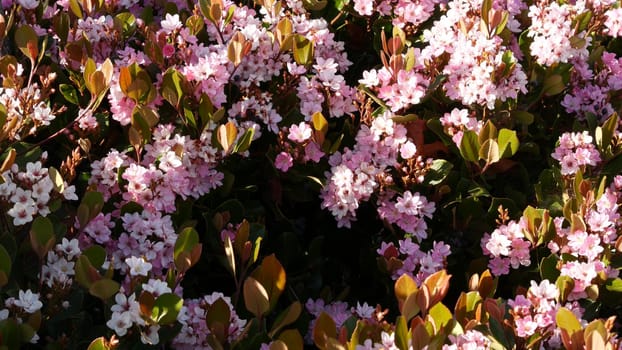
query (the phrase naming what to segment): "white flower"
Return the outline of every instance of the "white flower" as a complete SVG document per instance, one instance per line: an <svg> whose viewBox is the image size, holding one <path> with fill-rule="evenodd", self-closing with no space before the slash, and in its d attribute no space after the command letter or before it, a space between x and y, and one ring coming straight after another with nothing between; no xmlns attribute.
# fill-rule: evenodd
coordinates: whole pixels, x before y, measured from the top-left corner
<svg viewBox="0 0 622 350"><path fill-rule="evenodd" d="M4 309L0 310L0 321L2 321L8 319L9 315L9 310L7 309Z"/></svg>
<svg viewBox="0 0 622 350"><path fill-rule="evenodd" d="M26 312L31 314L36 312L36 311L40 310L43 305L39 298L39 293L34 293L29 289L25 292L21 290L19 292L19 299L14 301L14 305L22 308Z"/></svg>
<svg viewBox="0 0 622 350"><path fill-rule="evenodd" d="M35 208L34 203L31 199L32 203L30 205L19 202L14 205L7 213L14 218L13 221L14 226L19 226L27 223L33 220L33 215L35 212Z"/></svg>
<svg viewBox="0 0 622 350"><path fill-rule="evenodd" d="M153 325L141 332L141 342L145 344L155 345L159 343L159 336L158 331L160 327L159 325Z"/></svg>
<svg viewBox="0 0 622 350"><path fill-rule="evenodd" d="M172 291L166 282L160 280L154 279L150 279L147 284L142 284L142 287L143 291L147 291L154 295L154 297L157 297L163 294L169 293L173 292Z"/></svg>
<svg viewBox="0 0 622 350"><path fill-rule="evenodd" d="M124 336L127 332L127 331L132 325L131 315L130 312L113 312L112 317L106 324L109 328L115 331L118 336Z"/></svg>
<svg viewBox="0 0 622 350"><path fill-rule="evenodd" d="M182 27L182 23L180 22L179 15L177 14L172 15L168 13L165 16L165 20L161 21L161 26L164 31L168 34Z"/></svg>
<svg viewBox="0 0 622 350"><path fill-rule="evenodd" d="M61 243L57 245L57 249L60 250L67 255L67 259L72 260L74 256L81 254L81 251L79 247L79 243L77 239L73 239L69 240L66 238L62 238L62 239Z"/></svg>
<svg viewBox="0 0 622 350"><path fill-rule="evenodd" d="M127 264L130 269L130 276L137 276L141 275L144 276L148 276L149 271L153 268L151 263L145 261L143 257L135 257L133 256L125 259L125 263Z"/></svg>

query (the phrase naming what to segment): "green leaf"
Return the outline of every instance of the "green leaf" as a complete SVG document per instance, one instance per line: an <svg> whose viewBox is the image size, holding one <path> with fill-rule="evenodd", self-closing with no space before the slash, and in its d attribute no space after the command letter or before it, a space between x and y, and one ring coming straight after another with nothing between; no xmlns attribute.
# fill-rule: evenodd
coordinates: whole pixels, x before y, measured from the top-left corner
<svg viewBox="0 0 622 350"><path fill-rule="evenodd" d="M439 302L429 309L429 314L432 318L438 330L449 323L449 321L453 319L452 313L443 303Z"/></svg>
<svg viewBox="0 0 622 350"><path fill-rule="evenodd" d="M559 276L556 281L556 287L558 288L559 292L559 302L561 303L565 302L568 296L572 291L574 287L574 281L571 277L567 276Z"/></svg>
<svg viewBox="0 0 622 350"><path fill-rule="evenodd" d="M567 86L564 84L562 76L558 74L553 74L544 80L542 93L546 96L551 96L556 95L562 92Z"/></svg>
<svg viewBox="0 0 622 350"><path fill-rule="evenodd" d="M105 261L106 257L106 252L104 248L98 245L93 245L82 251L82 255L88 258L93 267L98 268L102 266Z"/></svg>
<svg viewBox="0 0 622 350"><path fill-rule="evenodd" d="M620 278L611 278L606 281L605 288L610 291L615 292L622 292L622 279Z"/></svg>
<svg viewBox="0 0 622 350"><path fill-rule="evenodd" d="M480 144L483 144L486 140L493 139L493 140L498 138L497 137L498 132L496 127L492 121L488 120L484 125L480 131L478 135L478 140Z"/></svg>
<svg viewBox="0 0 622 350"><path fill-rule="evenodd" d="M249 149L254 136L255 129L251 127L250 126L240 138L236 144L233 149L233 153L241 153L245 152Z"/></svg>
<svg viewBox="0 0 622 350"><path fill-rule="evenodd" d="M194 228L190 227L185 227L179 234L175 243L174 250L174 259L177 259L182 252L186 252L188 253L192 251L197 244L199 244L199 236L197 232Z"/></svg>
<svg viewBox="0 0 622 350"><path fill-rule="evenodd" d="M134 33L137 28L137 25L135 16L129 12L122 12L114 16L114 24L116 29L121 32L124 38L128 38Z"/></svg>
<svg viewBox="0 0 622 350"><path fill-rule="evenodd" d="M67 101L75 105L79 105L79 98L76 90L72 85L66 84L60 84L59 87L61 94Z"/></svg>
<svg viewBox="0 0 622 350"><path fill-rule="evenodd" d="M479 152L479 157L484 160L485 160L486 164L490 164L498 162L500 158L499 146L495 140L491 139L487 139L483 144L482 142Z"/></svg>
<svg viewBox="0 0 622 350"><path fill-rule="evenodd" d="M512 156L518 151L519 147L519 141L516 134L516 131L503 128L505 129L500 130L498 137L498 141L501 158L507 158Z"/></svg>
<svg viewBox="0 0 622 350"><path fill-rule="evenodd" d="M52 249L55 243L55 237L52 223L49 218L38 216L33 222L31 227L30 234L30 240L33 250L36 252L40 259L43 259L49 250Z"/></svg>
<svg viewBox="0 0 622 350"><path fill-rule="evenodd" d="M105 301L116 294L119 291L120 285L119 283L111 279L103 278L92 283L89 287L89 293L94 296L99 298L104 301Z"/></svg>
<svg viewBox="0 0 622 350"><path fill-rule="evenodd" d="M515 110L511 112L512 119L513 117L519 123L523 125L529 125L533 123L535 118L533 114L525 111Z"/></svg>
<svg viewBox="0 0 622 350"><path fill-rule="evenodd" d="M327 339L337 337L336 325L334 321L326 312L322 312L318 317L315 323L312 334L314 343L317 347L321 349L325 348L325 344L327 343Z"/></svg>
<svg viewBox="0 0 622 350"><path fill-rule="evenodd" d="M161 92L162 97L174 106L177 107L179 104L184 93L182 84L185 80L184 76L179 72L173 68L169 68L162 77Z"/></svg>
<svg viewBox="0 0 622 350"><path fill-rule="evenodd" d="M595 139L598 146L601 151L605 150L611 143L613 136L617 130L618 122L618 116L616 112L607 119L601 127L596 128L596 135Z"/></svg>
<svg viewBox="0 0 622 350"><path fill-rule="evenodd" d="M165 325L170 324L175 322L180 311L183 305L183 299L177 295L173 293L166 293L159 296L155 301L152 311L152 318L160 325Z"/></svg>
<svg viewBox="0 0 622 350"><path fill-rule="evenodd" d="M230 323L231 311L228 305L222 298L218 298L217 300L210 305L208 309L205 317L206 323L210 330L217 322L224 326L228 327L229 323Z"/></svg>
<svg viewBox="0 0 622 350"><path fill-rule="evenodd" d="M92 265L88 257L84 255L80 255L77 260L75 264L75 277L77 282L81 285L86 288L90 288L93 283L101 279L101 275L99 273Z"/></svg>
<svg viewBox="0 0 622 350"><path fill-rule="evenodd" d="M449 174L453 168L453 164L447 160L441 159L435 159L432 163L425 176L423 184L434 186L440 184Z"/></svg>
<svg viewBox="0 0 622 350"><path fill-rule="evenodd" d="M284 291L286 283L286 273L283 267L273 253L263 259L260 266L253 272L252 276L264 287L270 302L270 309L274 308L282 292Z"/></svg>
<svg viewBox="0 0 622 350"><path fill-rule="evenodd" d="M557 326L562 329L567 331L570 336L577 331L581 331L582 327L579 321L573 313L573 312L566 308L561 307L557 312L555 317Z"/></svg>
<svg viewBox="0 0 622 350"><path fill-rule="evenodd" d="M546 279L550 281L555 281L560 276L560 272L557 268L557 264L559 260L555 254L551 254L541 260L540 267L539 266L540 275L542 279Z"/></svg>
<svg viewBox="0 0 622 350"><path fill-rule="evenodd" d="M20 50L25 56L29 57L32 62L34 62L38 55L38 37L35 31L28 25L24 25L17 28L15 32L15 43Z"/></svg>
<svg viewBox="0 0 622 350"><path fill-rule="evenodd" d="M408 331L407 322L403 316L398 316L396 322L395 331L394 335L395 343L399 349L404 350L408 350L409 336Z"/></svg>
<svg viewBox="0 0 622 350"><path fill-rule="evenodd" d="M470 130L465 130L460 144L460 152L462 156L465 160L473 162L477 162L479 158L479 154L480 144L478 140L478 135L474 132Z"/></svg>
<svg viewBox="0 0 622 350"><path fill-rule="evenodd" d="M298 65L306 65L310 64L313 60L314 54L314 43L302 35L296 33L293 37L293 53L294 59Z"/></svg>
<svg viewBox="0 0 622 350"><path fill-rule="evenodd" d="M103 337L99 337L92 341L89 345L87 349L88 350L108 350L112 349L108 345L105 338Z"/></svg>

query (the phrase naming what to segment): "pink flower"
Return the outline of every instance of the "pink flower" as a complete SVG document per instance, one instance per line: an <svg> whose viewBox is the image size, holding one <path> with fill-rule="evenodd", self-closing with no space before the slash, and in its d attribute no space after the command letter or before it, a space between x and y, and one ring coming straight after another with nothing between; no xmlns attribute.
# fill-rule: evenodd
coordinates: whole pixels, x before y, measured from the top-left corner
<svg viewBox="0 0 622 350"><path fill-rule="evenodd" d="M288 139L294 142L302 143L311 138L313 129L309 125L304 122L302 122L297 125L291 125L289 129Z"/></svg>
<svg viewBox="0 0 622 350"><path fill-rule="evenodd" d="M275 167L281 171L283 172L287 172L293 165L293 160L290 154L286 152L281 152L276 156L275 163Z"/></svg>
<svg viewBox="0 0 622 350"><path fill-rule="evenodd" d="M175 47L173 45L169 44L165 44L162 50L163 55L168 58L174 55L175 51Z"/></svg>
<svg viewBox="0 0 622 350"><path fill-rule="evenodd" d="M417 149L415 145L410 141L408 141L401 146L400 150L400 154L403 159L408 159L414 157L417 151Z"/></svg>

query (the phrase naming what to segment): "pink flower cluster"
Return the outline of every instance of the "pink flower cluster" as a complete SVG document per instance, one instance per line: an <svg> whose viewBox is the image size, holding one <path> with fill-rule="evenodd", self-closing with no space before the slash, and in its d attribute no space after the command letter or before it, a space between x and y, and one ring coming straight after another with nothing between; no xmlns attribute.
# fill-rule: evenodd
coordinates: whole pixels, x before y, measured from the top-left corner
<svg viewBox="0 0 622 350"><path fill-rule="evenodd" d="M280 143L283 150L276 156L274 164L277 169L283 172L287 172L292 167L294 163L305 163L309 162L318 163L325 154L321 149L314 137L314 130L307 122L301 122L298 124L292 124L287 131L284 127L283 131L287 133L287 138L288 142L283 139Z"/></svg>
<svg viewBox="0 0 622 350"><path fill-rule="evenodd" d="M363 77L359 82L372 90L390 107L391 111L395 112L406 109L419 103L426 93L427 88L430 82L421 71L423 66L419 59L418 62L413 69L409 70L402 69L397 72L392 72L388 67L383 67L378 70L373 69L369 71L365 71ZM415 57L420 53L416 50Z"/></svg>
<svg viewBox="0 0 622 350"><path fill-rule="evenodd" d="M462 334L456 335L449 335L449 339L452 343L443 345L442 350L486 350L491 348L492 343L484 334L474 329L472 329Z"/></svg>
<svg viewBox="0 0 622 350"><path fill-rule="evenodd" d="M419 286L429 276L445 268L447 259L451 252L450 246L442 242L434 242L431 250L427 252L422 251L420 245L412 241L412 238L408 237L398 241L399 247L397 247L391 242L382 242L381 246L376 252L388 262L394 258L401 261L401 268L391 271L393 280L396 280L404 274L412 276Z"/></svg>
<svg viewBox="0 0 622 350"><path fill-rule="evenodd" d="M328 208L336 219L339 226L349 227L351 222L356 219L356 211L361 203L370 199L373 194L380 190L381 184L391 183L392 179L390 173L391 167L399 167L398 158L403 147L408 149L414 146L406 135L406 129L393 121L390 113L385 113L375 117L370 126L362 125L356 137L356 144L352 150L347 148L342 152L337 152L330 157L329 162L331 166L330 172L326 173L327 183L321 194L322 201L322 208ZM397 203L391 201L394 193L380 195L379 213L393 223L399 223L407 230L414 230L418 236L424 236L425 224L423 217L431 217L434 210L434 204L428 202L424 196L406 191ZM413 151L405 153L414 157Z"/></svg>
<svg viewBox="0 0 622 350"><path fill-rule="evenodd" d="M527 266L531 265L530 252L531 244L525 237L523 230L526 230L526 220L523 216L518 223L514 221L510 221L506 224L502 224L490 234L486 233L482 239L481 244L483 253L491 258L488 265L492 273L497 276L503 275L509 273L510 265L514 270L522 266Z"/></svg>
<svg viewBox="0 0 622 350"><path fill-rule="evenodd" d="M239 318L235 311L230 298L219 292L215 292L198 299L184 299L184 304L177 319L182 326L179 333L173 340L172 344L173 348L182 350L186 349L191 350L198 349L205 350L212 349L207 339L211 332L207 327L206 320L206 312L210 306L219 299L224 300L229 307L230 311L230 318L227 331L229 341L239 338L247 322L246 320Z"/></svg>
<svg viewBox="0 0 622 350"><path fill-rule="evenodd" d="M614 112L611 95L622 88L622 58L616 58L615 54L605 51L601 55L602 65L594 65L593 69L586 60L577 59L573 59L574 68L570 83L570 88L568 92L564 97L562 104L568 113L575 113L580 120L585 120L589 114L598 117L602 122Z"/></svg>
<svg viewBox="0 0 622 350"><path fill-rule="evenodd" d="M409 191L405 191L401 196L397 195L395 203L388 198L379 201L378 213L381 219L386 220L391 224L395 224L407 233L411 233L420 241L427 238L427 224L424 218L431 219L435 209L435 203L427 200L424 196L417 192L413 194Z"/></svg>
<svg viewBox="0 0 622 350"><path fill-rule="evenodd" d="M60 198L67 200L77 200L74 185L70 186L64 181L62 187L57 187L54 183L49 174L48 168L43 167L41 161L27 163L25 171L20 171L18 165L14 164L10 169L1 174L4 182L0 184L0 206L5 206L9 208L6 213L13 218L13 226L20 226L29 223L38 215L46 217L50 213L50 209L49 205L52 200ZM47 155L45 153L41 159L46 159Z"/></svg>
<svg viewBox="0 0 622 350"><path fill-rule="evenodd" d="M469 130L473 131L478 134L483 126L483 122L474 117L470 117L468 109L459 109L455 108L449 113L445 113L440 119L445 131L452 139L456 145L460 146L464 131Z"/></svg>
<svg viewBox="0 0 622 350"><path fill-rule="evenodd" d="M189 197L197 198L222 185L223 174L215 169L221 157L221 152L211 144L212 133L208 128L203 132L198 140L174 133L172 125L159 125L153 133L153 142L145 146L145 153L143 160L139 162L113 149L105 158L92 162L92 175L90 182L108 199L117 194L121 194L124 202L135 202L152 212L159 211L170 213L176 210L175 201L177 197L185 198ZM119 171L123 181L119 183Z"/></svg>
<svg viewBox="0 0 622 350"><path fill-rule="evenodd" d="M552 331L556 328L555 317L557 311L559 307L556 301L559 291L556 286L547 280L543 280L539 285L535 281L531 281L531 285L527 292L527 296L521 295L517 295L515 299L510 299L508 302L515 327L516 334L522 338L528 338L537 333L542 334L548 331Z"/></svg>
<svg viewBox="0 0 622 350"><path fill-rule="evenodd" d="M568 298L570 301L587 297L585 289L592 285L593 280L600 274L612 279L619 275L619 271L606 264L603 255L606 250L610 250L618 238L617 229L620 223L619 204L615 180L611 185L585 214L584 220L587 225L584 229L576 229L572 232L570 227L563 227L563 218L556 218L555 223L558 239L549 242L548 247L553 253L573 255L577 260L564 262L560 267L561 275L571 277L574 282L574 287Z"/></svg>
<svg viewBox="0 0 622 350"><path fill-rule="evenodd" d="M496 101L504 101L517 98L519 93L526 93L527 77L517 59L521 57L519 50L507 46L499 35L494 34L496 27L492 28L480 25L481 19L480 9L480 5L474 2L462 1L453 1L448 4L449 10L428 30L424 30L423 35L425 42L430 44L421 51L422 60L438 61L442 55L449 54L449 60L442 69L442 73L448 77L444 85L448 97L467 105L477 104L494 110ZM514 15L520 13L520 8L508 3L505 7L500 7L500 3L496 1L494 11L507 11L510 18L507 27L515 27L519 24L513 19Z"/></svg>
<svg viewBox="0 0 622 350"><path fill-rule="evenodd" d="M307 341L311 341L310 337L313 333L312 331L317 319L324 311L335 323L337 332L347 320L351 318L371 320L375 315L375 309L366 303L361 304L357 301L357 306L350 308L346 302L340 301L336 301L326 304L324 300L320 299L314 300L309 298L305 304L306 309L314 318L309 327L310 330Z"/></svg>
<svg viewBox="0 0 622 350"><path fill-rule="evenodd" d="M397 27L402 28L408 25L417 26L429 19L433 15L436 5L440 3L444 3L444 1L432 0L409 1L401 0L384 0L380 1L372 0L354 0L354 9L361 15L366 16L370 16L376 12L383 16L390 16L392 19L392 24Z"/></svg>
<svg viewBox="0 0 622 350"><path fill-rule="evenodd" d="M596 166L601 160L600 154L594 145L592 136L586 131L579 133L563 133L559 140L559 145L551 156L556 160L560 162L562 175L573 175L580 169L585 170L585 166Z"/></svg>
<svg viewBox="0 0 622 350"><path fill-rule="evenodd" d="M126 259L133 257L144 257L153 267L152 273L156 276L161 276L173 263L173 250L177 237L171 218L167 215L163 215L159 212L151 212L146 210L140 213L127 213L120 217L123 231L116 239L111 236L111 229L115 227L115 223L111 219L111 215L101 213L86 226L80 236L81 246L87 247L95 243L103 245L107 250L109 258L114 264L113 268L128 272L131 267L126 264Z"/></svg>
<svg viewBox="0 0 622 350"><path fill-rule="evenodd" d="M572 58L584 58L588 56L588 52L587 48L591 40L591 36L586 36L586 32L576 33L571 24L579 8L569 4L559 4L556 2L550 2L546 5L542 4L529 6L529 16L531 19L531 26L526 34L534 40L530 45L531 54L535 57L538 64L549 66L559 62L566 63ZM573 41L574 38L585 41L581 43L577 40Z"/></svg>

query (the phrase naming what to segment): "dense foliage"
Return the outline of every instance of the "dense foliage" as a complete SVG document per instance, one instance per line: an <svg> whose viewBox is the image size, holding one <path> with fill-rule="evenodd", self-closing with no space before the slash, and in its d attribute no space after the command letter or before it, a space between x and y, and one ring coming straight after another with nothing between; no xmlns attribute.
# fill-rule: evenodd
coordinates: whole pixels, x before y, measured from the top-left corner
<svg viewBox="0 0 622 350"><path fill-rule="evenodd" d="M324 349L622 349L618 316L622 313L622 217L622 136L618 114L622 107L622 5L619 0L534 1L530 0L261 0L234 3L228 0L1 0L0 9L0 348L89 349L301 349L306 346Z"/></svg>

